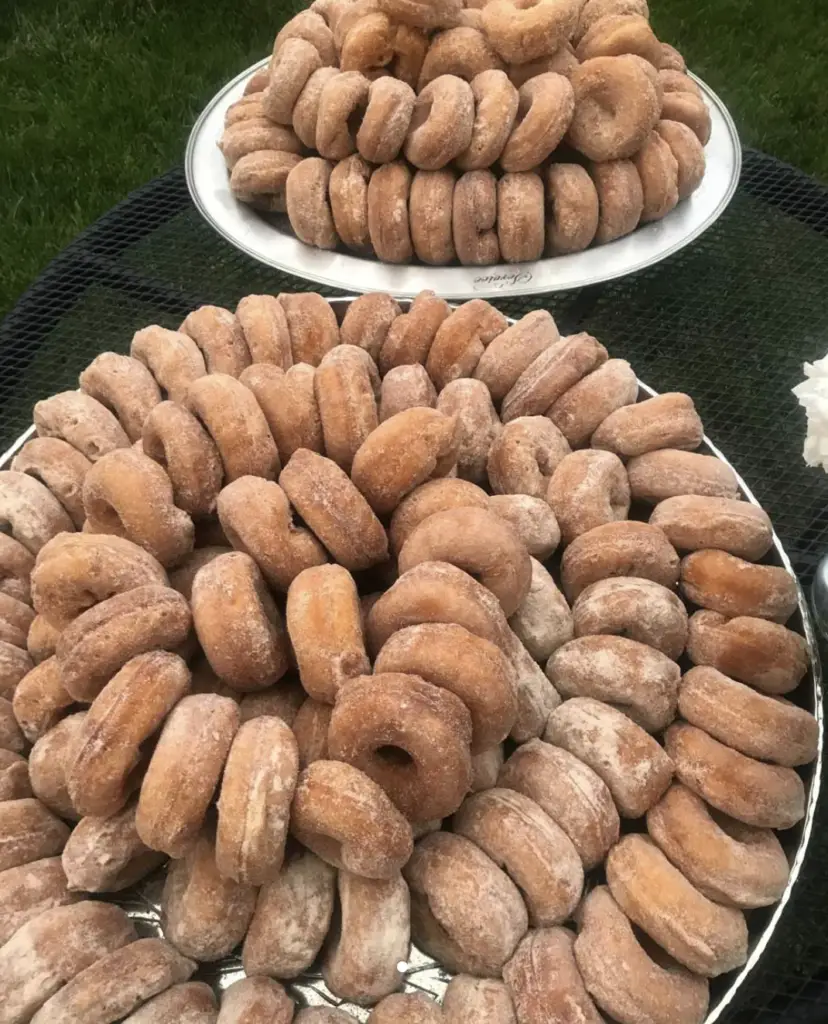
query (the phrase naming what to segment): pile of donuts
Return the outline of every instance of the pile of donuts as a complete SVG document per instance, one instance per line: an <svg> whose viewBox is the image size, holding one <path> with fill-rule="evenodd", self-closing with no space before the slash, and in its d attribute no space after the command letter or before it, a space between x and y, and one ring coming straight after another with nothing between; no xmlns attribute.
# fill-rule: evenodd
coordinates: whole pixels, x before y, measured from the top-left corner
<svg viewBox="0 0 828 1024"><path fill-rule="evenodd" d="M267 212L286 212L295 235L306 244L328 250L343 247L391 263L487 265L572 253L627 235L640 224L660 220L701 184L705 169L704 147L710 136L709 111L680 54L653 34L646 0L477 0L464 6L463 0L317 0L287 23L276 37L270 65L250 78L243 97L229 108L220 145L230 172L230 188L237 198Z"/></svg>
<svg viewBox="0 0 828 1024"><path fill-rule="evenodd" d="M549 1019L697 1024L707 1015L709 979L739 967L748 957L747 911L776 903L788 884L788 861L774 830L791 828L804 817L807 793L798 770L819 752L816 719L789 699L809 671L805 639L785 624L798 608L795 579L767 561L773 534L765 512L741 499L737 478L725 463L701 452L702 425L691 398L678 392L641 400L633 369L585 332L562 338L550 313L537 309L514 323L479 298L455 307L424 291L405 310L388 294L363 295L340 316L316 293L246 296L234 311L204 305L173 331L154 325L136 332L128 354L102 353L80 374L79 387L36 403L34 431L0 479L0 1024L172 1024L354 1024L545 1024ZM139 938L116 895L163 869L159 938ZM454 975L440 1003L403 987L411 942ZM220 1006L195 971L238 950L246 976L224 993ZM291 983L318 964L332 1003L297 1008Z"/></svg>

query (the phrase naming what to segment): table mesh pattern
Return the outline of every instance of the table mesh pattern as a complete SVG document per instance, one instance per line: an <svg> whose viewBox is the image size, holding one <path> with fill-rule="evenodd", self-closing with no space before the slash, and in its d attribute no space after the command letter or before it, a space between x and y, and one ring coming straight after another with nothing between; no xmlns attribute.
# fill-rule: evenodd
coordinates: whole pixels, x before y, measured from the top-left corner
<svg viewBox="0 0 828 1024"><path fill-rule="evenodd" d="M649 270L609 284L559 295L504 299L498 306L512 316L547 305L565 333L584 329L596 335L615 356L629 359L640 377L659 391L684 390L694 397L710 437L724 451L768 511L803 583L808 586L817 561L828 549L828 475L806 468L800 455L805 420L789 390L802 378L802 364L828 352L828 191L795 170L761 154L747 150L741 184L731 206L718 223L689 248ZM232 307L244 293L300 290L332 291L255 263L215 235L191 206L181 169L142 187L91 227L54 260L0 327L0 451L31 423L31 405L36 399L76 385L78 372L101 350L127 351L134 330L154 322L174 329L191 308L207 302ZM760 966L722 1019L730 1024L795 1024L828 1021L828 801L824 799L800 882Z"/></svg>

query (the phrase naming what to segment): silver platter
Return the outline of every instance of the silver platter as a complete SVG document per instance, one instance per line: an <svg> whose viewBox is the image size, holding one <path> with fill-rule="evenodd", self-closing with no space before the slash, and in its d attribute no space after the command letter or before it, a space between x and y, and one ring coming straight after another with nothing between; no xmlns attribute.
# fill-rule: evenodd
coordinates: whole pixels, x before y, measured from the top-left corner
<svg viewBox="0 0 828 1024"><path fill-rule="evenodd" d="M824 730L822 674L816 631L803 590L797 583L799 615L789 626L801 631L807 643L812 671L792 697L816 717L818 728L818 754L814 763L803 768L802 772L807 792L805 817L796 828L778 834L791 864L789 880L780 901L763 914L755 911L748 914L750 942L748 960L738 972L716 980L712 992L712 1002L705 1024L717 1022L744 985L766 950L789 902L801 870L812 833L821 784L821 769L824 745ZM163 868L132 889L107 897L127 911L142 936L162 936L160 901L165 872ZM407 961L398 967L405 977L404 991L424 993L440 1000L451 976L435 961L412 946ZM328 989L318 971L313 969L286 986L300 1006L334 1006L350 1012L358 1021L365 1022L371 1010L341 1000ZM219 993L244 976L240 958L234 955L213 964L202 965L195 978L208 982ZM743 499L758 506L758 501L721 451L705 436L700 451L718 458L735 471ZM32 425L0 457L0 470L6 468L19 448L36 433ZM771 561L793 573L792 565L778 537L775 533ZM340 323L353 297L329 299ZM652 397L658 393L639 380L639 399ZM410 304L404 300L400 304L405 311Z"/></svg>
<svg viewBox="0 0 828 1024"><path fill-rule="evenodd" d="M741 171L741 149L736 128L724 104L698 77L692 76L701 88L711 114L712 134L706 149L707 170L700 188L663 220L642 227L623 239L579 253L522 264L503 264L487 267L431 267L420 264L397 266L342 252L328 252L305 245L293 235L286 216L266 218L230 194L227 167L216 145L223 131L226 110L241 97L249 77L267 63L265 59L238 75L213 98L198 119L189 138L185 160L186 177L191 196L199 212L218 233L242 251L265 264L321 284L350 291L386 291L397 296L411 297L428 288L448 299L539 294L583 287L621 277L655 264L689 244L716 221L733 197Z"/></svg>

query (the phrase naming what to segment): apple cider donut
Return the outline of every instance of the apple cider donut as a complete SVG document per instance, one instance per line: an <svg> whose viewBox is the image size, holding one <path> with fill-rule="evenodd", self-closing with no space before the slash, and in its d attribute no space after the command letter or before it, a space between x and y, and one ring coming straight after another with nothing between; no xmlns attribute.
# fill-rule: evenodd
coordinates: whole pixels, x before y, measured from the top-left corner
<svg viewBox="0 0 828 1024"><path fill-rule="evenodd" d="M288 669L288 641L279 611L254 560L242 551L220 555L201 568L194 579L192 590L192 607L195 630L211 666L219 677L235 689L242 692L264 689L279 680Z"/></svg>
<svg viewBox="0 0 828 1024"><path fill-rule="evenodd" d="M605 17L623 15L638 15L646 19L649 18L649 8L646 0L587 0L581 11L576 31L573 36L575 40L579 41L592 25Z"/></svg>
<svg viewBox="0 0 828 1024"><path fill-rule="evenodd" d="M662 103L661 114L662 120L681 123L687 126L694 134L703 148L710 141L711 128L711 118L706 102L702 97L689 91L665 91Z"/></svg>
<svg viewBox="0 0 828 1024"><path fill-rule="evenodd" d="M581 1024L600 1024L603 1020L585 987L573 954L574 935L567 929L560 927L546 927L531 930L518 946L513 956L504 967L503 976L514 1006L517 1020L522 1024L542 1024L543 1020L577 1021Z"/></svg>
<svg viewBox="0 0 828 1024"><path fill-rule="evenodd" d="M339 326L330 304L320 294L308 292L306 293L283 293L278 296L278 300L284 309L289 327L293 362L309 364L314 367L318 366L325 354L339 343Z"/></svg>
<svg viewBox="0 0 828 1024"><path fill-rule="evenodd" d="M293 109L302 90L313 72L324 65L317 47L305 39L298 37L293 37L284 40L271 60L269 85L262 94L261 104L265 116L278 124L289 126L291 122Z"/></svg>
<svg viewBox="0 0 828 1024"><path fill-rule="evenodd" d="M337 27L337 34L341 40L339 65L344 73L356 71L372 77L381 72L391 63L393 56L392 38L394 30L388 16L379 10L371 10L361 14L354 11L353 19L347 15L343 17Z"/></svg>
<svg viewBox="0 0 828 1024"><path fill-rule="evenodd" d="M785 569L774 566L756 565L721 550L707 549L694 552L683 559L681 565L681 589L685 597L696 605L727 616L765 618L783 625L798 607L798 590L795 578Z"/></svg>
<svg viewBox="0 0 828 1024"><path fill-rule="evenodd" d="M660 108L656 88L644 68L636 61L627 56L597 56L586 60L572 71L570 80L574 94L574 113L566 138L574 148L593 161L614 161L628 158L637 152L659 120Z"/></svg>
<svg viewBox="0 0 828 1024"><path fill-rule="evenodd" d="M0 889L3 899L0 915L0 942L3 946L23 926L45 911L77 902L81 899L80 895L68 891L65 878L59 857L49 857L27 864L23 864L0 873Z"/></svg>
<svg viewBox="0 0 828 1024"><path fill-rule="evenodd" d="M472 841L497 863L519 887L527 905L531 925L544 928L568 919L580 899L584 880L582 863L574 846L564 831L531 799L512 789L493 788L468 797L453 818L453 832Z"/></svg>
<svg viewBox="0 0 828 1024"><path fill-rule="evenodd" d="M631 233L640 222L644 206L644 197L642 183L634 162L630 160L613 160L591 165L590 172L598 194L599 204L599 220L595 240L599 244L604 244Z"/></svg>
<svg viewBox="0 0 828 1024"><path fill-rule="evenodd" d="M377 79L370 84L366 109L356 135L356 145L359 153L365 160L375 164L385 164L397 159L404 144L416 102L416 95L411 85L392 77L385 76Z"/></svg>
<svg viewBox="0 0 828 1024"><path fill-rule="evenodd" d="M609 14L595 21L582 36L576 48L576 56L582 61L600 57L608 57L631 54L640 56L656 67L661 60L661 45L657 39L646 17L636 14Z"/></svg>
<svg viewBox="0 0 828 1024"><path fill-rule="evenodd" d="M0 698L0 750L5 750L17 753L25 753L27 746L27 741L17 721L13 708L12 700Z"/></svg>
<svg viewBox="0 0 828 1024"><path fill-rule="evenodd" d="M243 372L240 382L251 390L263 412L269 428L278 448L282 463L286 463L298 448L305 448L321 453L324 449L322 427L315 395L315 368L305 363L293 364L285 373L275 366L265 364L252 366Z"/></svg>
<svg viewBox="0 0 828 1024"><path fill-rule="evenodd" d="M35 437L22 446L11 462L11 471L28 474L44 485L60 503L70 516L76 529L81 529L85 519L82 497L82 487L85 476L92 463L79 451L62 439L46 437Z"/></svg>
<svg viewBox="0 0 828 1024"><path fill-rule="evenodd" d="M36 403L33 412L34 423L38 437L55 437L66 441L93 462L114 449L129 447L129 439L115 416L102 404L82 391L66 391Z"/></svg>
<svg viewBox="0 0 828 1024"><path fill-rule="evenodd" d="M31 593L30 576L35 564L34 556L25 546L4 532L0 532L0 592L27 604L32 604Z"/></svg>
<svg viewBox="0 0 828 1024"><path fill-rule="evenodd" d="M452 230L453 195L455 184L455 176L452 170L418 170L412 180L409 199L409 207L412 243L416 256L425 263L433 265L445 265L455 258Z"/></svg>
<svg viewBox="0 0 828 1024"><path fill-rule="evenodd" d="M489 450L501 431L500 421L494 408L488 388L483 382L469 378L459 378L444 386L436 403L438 410L448 416L456 416L458 436L457 473L460 478L480 483L485 482Z"/></svg>
<svg viewBox="0 0 828 1024"><path fill-rule="evenodd" d="M607 350L589 334L581 333L566 337L541 352L519 377L504 399L501 408L501 418L505 424L519 417L544 415L573 385L607 361Z"/></svg>
<svg viewBox="0 0 828 1024"><path fill-rule="evenodd" d="M131 449L113 451L96 463L87 474L84 482L83 494L89 532L108 533L128 539L144 548L163 565L168 566L179 562L193 549L194 527L189 515L175 506L173 488L170 479L161 467L146 455Z"/></svg>
<svg viewBox="0 0 828 1024"><path fill-rule="evenodd" d="M549 420L542 416L521 416L505 424L489 452L487 467L489 483L495 494L523 494L545 499L550 479L559 464L570 452L569 446L562 434Z"/></svg>
<svg viewBox="0 0 828 1024"><path fill-rule="evenodd" d="M515 613L510 618L510 626L534 660L544 662L562 645L571 640L573 635L572 618L566 599L558 589L551 575L537 559L531 558L532 575L529 593ZM540 503L540 499L525 499Z"/></svg>
<svg viewBox="0 0 828 1024"><path fill-rule="evenodd" d="M332 215L329 194L329 183L333 165L319 157L309 157L296 164L290 171L286 180L286 208L292 229L300 240L309 245L324 249L335 249L339 241Z"/></svg>
<svg viewBox="0 0 828 1024"><path fill-rule="evenodd" d="M659 529L636 521L623 521L598 526L577 537L564 552L561 569L564 592L573 602L587 586L600 580L615 576L636 576L653 581L673 590L678 582L679 568L678 554Z"/></svg>
<svg viewBox="0 0 828 1024"><path fill-rule="evenodd" d="M675 593L660 584L644 578L619 576L597 581L583 590L574 603L572 612L575 636L580 637L599 635L618 635L647 645L676 661L684 651L688 636L688 615L683 603Z"/></svg>
<svg viewBox="0 0 828 1024"><path fill-rule="evenodd" d="M298 97L294 106L292 114L292 121L293 129L302 145L311 150L316 149L316 133L320 100L323 89L331 80L339 76L340 72L338 67L325 66L317 69L311 74Z"/></svg>
<svg viewBox="0 0 828 1024"><path fill-rule="evenodd" d="M95 699L80 726L66 769L68 795L78 814L105 817L118 812L126 803L134 781L129 777L140 761L141 745L156 732L170 711L189 690L190 674L183 660L173 653L156 651L136 656L116 673Z"/></svg>
<svg viewBox="0 0 828 1024"><path fill-rule="evenodd" d="M507 327L507 319L485 300L473 299L455 308L440 325L428 353L426 367L439 392L452 380L472 375L487 345Z"/></svg>
<svg viewBox="0 0 828 1024"><path fill-rule="evenodd" d="M522 543L499 517L487 510L468 507L452 509L432 515L413 530L399 554L399 572L404 573L420 563L437 561L453 564L472 575L496 596L507 618L515 612L528 594L531 580L531 564L529 555Z"/></svg>
<svg viewBox="0 0 828 1024"><path fill-rule="evenodd" d="M805 791L801 778L792 768L766 764L732 749L695 726L680 722L670 726L665 735L665 746L674 763L677 779L717 810L745 824L761 828L788 829L801 820L805 812Z"/></svg>
<svg viewBox="0 0 828 1024"><path fill-rule="evenodd" d="M376 782L411 821L425 821L445 817L457 809L468 791L471 780L470 746L472 735L472 720L469 712L458 697L415 676L398 673L386 673L379 675L358 677L347 682L340 690L331 720L328 739L331 757L354 765Z"/></svg>
<svg viewBox="0 0 828 1024"><path fill-rule="evenodd" d="M635 403L638 393L638 384L634 371L626 360L610 359L582 379L561 396L548 411L547 415L563 433L573 447L578 448L588 444L590 437L607 416L624 406Z"/></svg>
<svg viewBox="0 0 828 1024"><path fill-rule="evenodd" d="M605 886L599 886L587 896L579 913L579 934L574 947L576 961L584 984L597 1004L614 1019L633 1022L646 1020L666 1024L701 1024L707 1013L709 994L707 981L672 963L666 964L653 959L637 939L630 922Z"/></svg>
<svg viewBox="0 0 828 1024"><path fill-rule="evenodd" d="M596 187L586 169L577 164L567 163L552 163L546 169L544 175L546 194L546 251L551 255L564 255L581 251L587 248L595 238L599 221L599 201Z"/></svg>
<svg viewBox="0 0 828 1024"><path fill-rule="evenodd" d="M360 156L355 154L338 163L331 172L328 186L330 205L335 229L340 241L348 247L357 251L368 251L370 247L368 224L368 184L373 168Z"/></svg>
<svg viewBox="0 0 828 1024"><path fill-rule="evenodd" d="M134 442L141 437L144 423L153 406L162 400L160 391L152 375L145 365L136 359L113 352L104 352L97 356L80 375L79 382L82 391L100 402L115 413L130 440Z"/></svg>
<svg viewBox="0 0 828 1024"><path fill-rule="evenodd" d="M382 345L379 356L379 369L383 377L392 367L418 363L424 365L435 336L441 324L453 312L448 304L431 291L426 290L419 293L411 302L408 312L397 316L389 327L386 338Z"/></svg>
<svg viewBox="0 0 828 1024"><path fill-rule="evenodd" d="M284 213L286 209L286 182L291 170L302 161L302 157L297 153L269 150L264 150L243 155L233 167L230 177L230 187L232 195L238 200L268 213Z"/></svg>
<svg viewBox="0 0 828 1024"><path fill-rule="evenodd" d="M452 833L436 831L418 842L404 873L411 891L412 938L417 945L439 960L446 969L456 973L468 972L480 976L497 976L527 929L528 919L526 908L516 886L502 870L472 842Z"/></svg>
<svg viewBox="0 0 828 1024"><path fill-rule="evenodd" d="M550 716L544 739L576 756L596 772L609 787L621 815L626 818L638 818L658 801L669 785L673 774L673 762L657 741L625 714L605 703L586 697L576 697L565 701Z"/></svg>
<svg viewBox="0 0 828 1024"><path fill-rule="evenodd" d="M703 438L703 427L692 399L683 393L666 393L649 399L617 409L604 420L592 436L592 447L607 449L625 458L639 456L661 449L693 449L698 447Z"/></svg>
<svg viewBox="0 0 828 1024"><path fill-rule="evenodd" d="M137 544L120 537L85 533L81 534L60 534L42 549L32 574L32 594L35 609L56 628L61 630L86 609L114 595L151 583L167 584L166 574L156 559Z"/></svg>
<svg viewBox="0 0 828 1024"><path fill-rule="evenodd" d="M237 882L259 886L277 875L283 862L292 800L299 769L297 744L290 727L277 717L260 716L241 725L233 740L224 769L218 803L218 821L216 839L216 863L220 874Z"/></svg>
<svg viewBox="0 0 828 1024"><path fill-rule="evenodd" d="M488 386L493 402L499 402L506 396L523 372L540 354L560 340L560 334L553 318L547 310L534 310L501 332L486 348L479 360L474 376Z"/></svg>
<svg viewBox="0 0 828 1024"><path fill-rule="evenodd" d="M32 623L35 617L35 613L29 605L0 591L0 640L14 645L24 651L27 646L27 637Z"/></svg>
<svg viewBox="0 0 828 1024"><path fill-rule="evenodd" d="M545 496L558 521L565 544L569 544L579 536L597 527L626 519L630 509L630 493L626 471L620 459L612 453L588 448L581 449L564 456L553 472Z"/></svg>
<svg viewBox="0 0 828 1024"><path fill-rule="evenodd" d="M11 701L15 689L21 680L37 663L29 653L19 647L4 640L0 640L0 697ZM46 622L39 615L34 622ZM45 656L51 656L52 651Z"/></svg>
<svg viewBox="0 0 828 1024"><path fill-rule="evenodd" d="M257 717L266 716L277 717L293 728L297 713L307 698L297 676L291 673L273 687L266 690L244 695L240 702L240 714L242 723ZM233 695L230 690L226 695Z"/></svg>
<svg viewBox="0 0 828 1024"><path fill-rule="evenodd" d="M292 504L310 528L341 565L352 572L384 562L388 554L387 538L384 529L357 488L334 462L306 449L299 449L293 455L280 476L280 483Z"/></svg>
<svg viewBox="0 0 828 1024"><path fill-rule="evenodd" d="M153 324L134 333L129 353L148 368L162 390L171 401L182 402L190 382L207 372L204 357L193 339L180 331L171 331Z"/></svg>
<svg viewBox="0 0 828 1024"><path fill-rule="evenodd" d="M143 436L143 453L163 468L171 481L174 503L183 511L195 516L207 515L214 511L224 472L218 449L199 421L181 405L171 401L165 401L155 406L145 421Z"/></svg>
<svg viewBox="0 0 828 1024"><path fill-rule="evenodd" d="M642 223L659 220L668 214L679 202L678 185L678 164L668 144L656 131L652 131L645 141L642 147L633 158L642 186L644 203L641 218Z"/></svg>
<svg viewBox="0 0 828 1024"><path fill-rule="evenodd" d="M128 1024L175 1024L186 1019L189 1024L216 1024L218 1008L216 998L210 986L202 982L189 982L174 985L142 1006L127 1018Z"/></svg>
<svg viewBox="0 0 828 1024"><path fill-rule="evenodd" d="M544 196L543 183L539 174L533 171L518 173L508 173L499 179L497 188L498 222L497 230L501 257L504 262L530 262L539 258L543 255L545 226L544 215ZM554 0L541 0L541 3L552 3Z"/></svg>
<svg viewBox="0 0 828 1024"><path fill-rule="evenodd" d="M693 129L679 119L669 120L663 119L658 122L655 129L668 145L677 163L677 173L678 195L680 200L686 198L696 190L704 177L706 160L703 146Z"/></svg>
<svg viewBox="0 0 828 1024"><path fill-rule="evenodd" d="M544 562L558 547L561 537L560 530L554 514L545 500L524 494L509 494L505 495L493 495L489 502L489 509L510 525L533 558Z"/></svg>
<svg viewBox="0 0 828 1024"><path fill-rule="evenodd" d="M325 355L315 373L314 388L322 426L326 455L349 473L356 452L378 424L376 394L379 390L379 379L373 360L365 350L355 345L338 345Z"/></svg>
<svg viewBox="0 0 828 1024"><path fill-rule="evenodd" d="M69 830L66 824L53 815L39 800L29 797L0 803L0 827L3 837L3 847L0 853L0 872L51 857L59 856L69 835Z"/></svg>
<svg viewBox="0 0 828 1024"><path fill-rule="evenodd" d="M395 993L382 1000L371 1013L368 1020L371 1024L441 1024L443 1017L440 1006L427 995L418 992L410 994Z"/></svg>
<svg viewBox="0 0 828 1024"><path fill-rule="evenodd" d="M467 149L471 143L474 118L474 97L469 83L454 75L444 74L429 82L420 92L416 100L404 147L405 157L417 168L424 170L436 170L445 166Z"/></svg>
<svg viewBox="0 0 828 1024"><path fill-rule="evenodd" d="M380 0L379 6L393 20L426 31L452 27L458 24L463 5L461 0L441 0L435 3L430 0Z"/></svg>
<svg viewBox="0 0 828 1024"><path fill-rule="evenodd" d="M441 478L426 482L413 490L399 505L392 516L389 533L393 554L398 555L408 537L418 525L431 515L453 508L467 507L471 506L484 509L489 508L489 497L481 488L469 482L453 478Z"/></svg>
<svg viewBox="0 0 828 1024"><path fill-rule="evenodd" d="M464 26L444 30L432 38L422 67L417 85L418 92L435 79L443 75L453 75L471 83L478 74L489 70L502 69L502 62L489 44L484 33L476 28Z"/></svg>
<svg viewBox="0 0 828 1024"><path fill-rule="evenodd" d="M248 93L229 106L225 115L224 124L225 128L248 119L255 119L260 120L265 118L262 98L263 88L252 94ZM269 67L265 69L269 80Z"/></svg>
<svg viewBox="0 0 828 1024"><path fill-rule="evenodd" d="M273 55L277 54L282 48L287 40L291 38L299 38L310 42L316 49L321 59L325 65L337 65L337 53L332 32L321 15L311 10L301 10L288 21L281 29L274 40Z"/></svg>
<svg viewBox="0 0 828 1024"><path fill-rule="evenodd" d="M34 796L30 781L28 765L24 757L19 753L3 749L0 753L0 802L5 802ZM4 934L4 922L0 911L0 942L10 936ZM0 880L0 893L3 888L2 880Z"/></svg>
<svg viewBox="0 0 828 1024"><path fill-rule="evenodd" d="M497 180L489 170L473 170L465 173L456 182L453 195L452 218L453 241L458 258L463 265L490 265L499 262L500 251L496 228L497 212Z"/></svg>
<svg viewBox="0 0 828 1024"><path fill-rule="evenodd" d="M401 313L400 305L387 293L375 292L362 295L351 302L346 311L340 329L340 340L342 345L357 346L365 350L376 364L381 349L392 325Z"/></svg>
<svg viewBox="0 0 828 1024"><path fill-rule="evenodd" d="M668 448L662 448L631 458L627 466L632 496L635 500L656 504L669 498L691 495L736 499L740 496L739 483L732 469L718 457Z"/></svg>
<svg viewBox="0 0 828 1024"><path fill-rule="evenodd" d="M298 747L300 769L304 769L314 762L328 759L327 737L333 705L319 702L308 696L299 709L292 726Z"/></svg>
<svg viewBox="0 0 828 1024"><path fill-rule="evenodd" d="M431 379L423 366L419 364L393 367L382 380L379 410L379 422L383 422L397 414L411 408L434 408L437 404L437 394Z"/></svg>
<svg viewBox="0 0 828 1024"><path fill-rule="evenodd" d="M678 550L693 551L708 548L720 550L749 561L759 561L771 549L773 542L773 530L769 517L761 508L748 502L727 498L707 496L686 495L668 498L658 504L650 517L649 523L661 529Z"/></svg>
<svg viewBox="0 0 828 1024"><path fill-rule="evenodd" d="M60 630L55 629L42 615L36 615L32 621L28 631L25 645L31 660L34 664L38 664L55 653L58 640L60 636ZM2 695L5 688L16 683L4 683L3 672L3 650L2 645L6 641L0 641L0 695Z"/></svg>
<svg viewBox="0 0 828 1024"><path fill-rule="evenodd" d="M302 145L294 131L289 128L273 124L267 117L245 119L226 128L217 144L230 171L240 159L250 154L265 151L285 152L299 155L302 151Z"/></svg>
<svg viewBox="0 0 828 1024"><path fill-rule="evenodd" d="M35 556L51 540L61 533L74 531L74 526L68 513L48 488L33 476L17 471L0 471L0 525L2 532L18 542Z"/></svg>
<svg viewBox="0 0 828 1024"><path fill-rule="evenodd" d="M472 756L472 782L470 788L470 793L476 793L491 789L496 786L498 774L503 764L504 758L503 744L499 744ZM427 823L422 827L423 831L415 838L436 830L440 827L440 822L434 822L435 828L429 828Z"/></svg>
<svg viewBox="0 0 828 1024"><path fill-rule="evenodd" d="M289 1024L293 1019L295 1004L282 986L272 979L261 977L239 979L222 993L219 1021L223 1024Z"/></svg>
<svg viewBox="0 0 828 1024"><path fill-rule="evenodd" d="M747 929L744 914L735 908L721 906L709 900L691 884L648 837L640 834L631 834L624 837L609 853L606 864L606 873L611 894L624 913L673 957L690 970L705 977L715 977L742 965L747 957Z"/></svg>
<svg viewBox="0 0 828 1024"><path fill-rule="evenodd" d="M516 1024L516 1018L509 993L505 985L500 980L475 978L469 975L458 975L451 980L446 988L442 1004L444 1017L449 1024L478 1024L484 1020L487 1024Z"/></svg>
<svg viewBox="0 0 828 1024"><path fill-rule="evenodd" d="M483 8L482 17L483 29L491 45L507 63L526 63L555 53L570 37L576 26L580 5L568 0L493 0Z"/></svg>
<svg viewBox="0 0 828 1024"><path fill-rule="evenodd" d="M565 644L552 654L546 666L547 675L562 697L591 697L623 710L633 721L651 733L661 732L675 717L681 673L677 664L653 648L622 636L593 635L577 638Z"/></svg>
<svg viewBox="0 0 828 1024"><path fill-rule="evenodd" d="M748 909L770 905L778 901L785 889L790 874L787 859L776 835L770 830L753 828L720 815L715 819L703 800L680 783L674 783L661 800L647 814L647 830L660 849L704 895L718 903Z"/></svg>
<svg viewBox="0 0 828 1024"><path fill-rule="evenodd" d="M293 362L290 341L290 333L285 313L279 301L273 295L247 295L239 301L236 311L236 315L243 333L254 364L263 363L273 364L285 370L289 369Z"/></svg>
<svg viewBox="0 0 828 1024"><path fill-rule="evenodd" d="M232 377L238 377L242 370L251 363L251 358L241 325L236 316L227 309L208 305L202 306L188 314L180 327L180 331L192 338L204 355L208 373L213 374L226 374Z"/></svg>
<svg viewBox="0 0 828 1024"><path fill-rule="evenodd" d="M471 88L475 106L471 137L468 147L457 156L457 165L462 171L482 170L491 167L502 153L513 127L518 112L519 94L503 71L494 68L489 70L482 70L471 79Z"/></svg>
<svg viewBox="0 0 828 1024"><path fill-rule="evenodd" d="M359 70L344 70L324 85L319 100L315 138L316 148L321 156L332 161L342 160L356 151L355 131L350 126L360 122L368 101L369 81Z"/></svg>
<svg viewBox="0 0 828 1024"><path fill-rule="evenodd" d="M500 743L511 731L516 717L515 676L513 667L500 649L494 644L453 623L424 623L399 630L386 641L376 657L374 670L377 674L402 673L418 676L425 681L454 693L468 707L472 724L471 753L480 753Z"/></svg>
<svg viewBox="0 0 828 1024"><path fill-rule="evenodd" d="M572 86L566 78L551 71L533 78L520 87L518 108L515 125L500 156L500 164L504 171L511 172L529 171L541 164L557 147L569 127L574 111L574 102Z"/></svg>
<svg viewBox="0 0 828 1024"><path fill-rule="evenodd" d="M411 262L413 251L410 230L410 219L408 206L412 175L411 171L405 162L397 160L378 167L371 176L367 191L368 215L368 230L371 244L378 258L384 262L405 264Z"/></svg>

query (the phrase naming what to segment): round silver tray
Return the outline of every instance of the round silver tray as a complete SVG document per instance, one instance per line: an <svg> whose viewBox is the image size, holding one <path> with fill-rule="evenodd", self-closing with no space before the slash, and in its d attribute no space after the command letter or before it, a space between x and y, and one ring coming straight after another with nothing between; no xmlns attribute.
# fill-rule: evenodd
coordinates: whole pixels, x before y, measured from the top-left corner
<svg viewBox="0 0 828 1024"><path fill-rule="evenodd" d="M739 971L715 980L711 993L711 1006L705 1024L717 1022L745 983L766 949L790 899L801 869L811 836L821 784L821 768L824 744L824 720L822 704L822 673L816 631L803 590L798 584L798 620L791 623L792 628L799 629L806 639L811 665L809 676L791 696L815 716L818 726L818 754L814 763L801 769L807 791L805 818L795 828L778 833L791 865L789 880L780 902L764 911L755 911L748 914L750 942L748 960ZM162 936L160 904L165 868L161 869L131 889L117 894L99 896L125 908L142 936ZM407 961L398 967L405 977L404 991L425 993L440 1000L451 977L436 961L412 946ZM327 1005L347 1010L360 1022L366 1021L371 1010L344 1001L329 991L318 970L313 969L286 985L302 1006ZM233 955L213 964L201 965L195 978L210 983L218 994L245 975L239 957ZM705 436L700 451L717 457L735 471L743 499L755 505L759 504L745 482L719 449ZM15 454L36 432L32 425L0 457L0 469L6 468ZM770 560L793 573L792 564L775 533ZM329 299L340 323L353 297ZM639 380L640 397L653 397L657 392ZM410 304L403 299L400 304L405 311Z"/></svg>
<svg viewBox="0 0 828 1024"><path fill-rule="evenodd" d="M738 183L741 166L741 149L736 128L723 102L700 79L692 75L701 88L711 114L712 134L706 149L707 171L699 189L661 221L643 226L623 239L579 253L522 264L503 264L487 267L431 267L420 264L397 266L341 252L328 252L305 245L293 235L286 217L265 217L233 197L229 189L227 168L217 143L223 131L226 110L241 97L248 79L266 63L264 59L237 76L212 99L198 119L189 138L185 160L186 180L196 208L210 225L233 245L261 262L312 281L346 290L383 291L409 298L429 288L446 298L492 297L546 293L597 284L638 271L659 262L689 244L716 221L731 200Z"/></svg>

